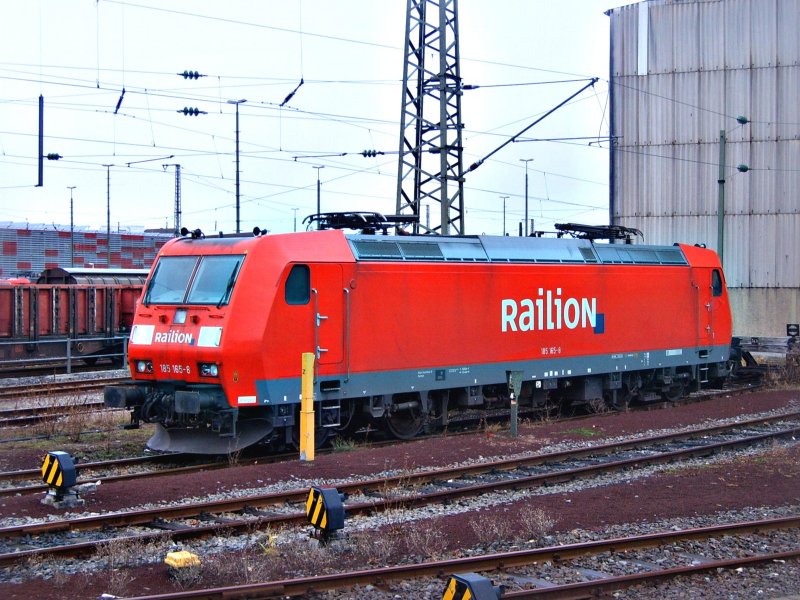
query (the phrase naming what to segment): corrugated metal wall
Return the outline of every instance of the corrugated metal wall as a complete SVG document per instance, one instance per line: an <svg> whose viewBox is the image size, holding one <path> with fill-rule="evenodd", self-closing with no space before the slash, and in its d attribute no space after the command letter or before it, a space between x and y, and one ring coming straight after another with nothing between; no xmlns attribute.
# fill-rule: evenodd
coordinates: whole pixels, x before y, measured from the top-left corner
<svg viewBox="0 0 800 600"><path fill-rule="evenodd" d="M785 323L799 321L797 300L800 287L800 16L800 0L653 0L610 10L611 32L612 132L613 136L611 222L643 230L647 242L661 244L677 242L704 243L717 250L720 146L720 130L726 131L724 249L724 267L734 306L734 330L737 335L785 335ZM751 122L743 125L735 119L742 114ZM745 173L736 169L741 163L751 168Z"/></svg>
<svg viewBox="0 0 800 600"><path fill-rule="evenodd" d="M0 227L0 278L31 277L35 279L43 269L54 267L70 267L72 260L70 231L20 226ZM168 234L147 233L137 234L111 232L110 268L149 268L159 250L172 236ZM74 266L105 268L108 264L108 242L106 232L74 231Z"/></svg>

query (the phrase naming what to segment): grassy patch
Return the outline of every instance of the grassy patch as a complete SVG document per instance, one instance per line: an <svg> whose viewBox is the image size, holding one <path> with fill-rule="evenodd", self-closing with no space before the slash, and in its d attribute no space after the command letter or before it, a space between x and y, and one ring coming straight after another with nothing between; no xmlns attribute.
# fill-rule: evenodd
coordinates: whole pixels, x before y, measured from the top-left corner
<svg viewBox="0 0 800 600"><path fill-rule="evenodd" d="M354 440L350 439L342 438L337 436L333 439L332 444L332 448L334 452L347 452L355 450L357 448L357 444Z"/></svg>
<svg viewBox="0 0 800 600"><path fill-rule="evenodd" d="M604 432L595 428L584 427L567 430L565 433L589 438L604 434Z"/></svg>

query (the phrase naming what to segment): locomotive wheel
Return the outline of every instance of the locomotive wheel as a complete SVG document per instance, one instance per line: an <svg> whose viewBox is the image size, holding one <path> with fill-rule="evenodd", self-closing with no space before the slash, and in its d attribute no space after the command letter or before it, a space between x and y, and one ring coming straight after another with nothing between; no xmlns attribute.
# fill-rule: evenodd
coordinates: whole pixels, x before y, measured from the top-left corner
<svg viewBox="0 0 800 600"><path fill-rule="evenodd" d="M422 431L425 420L420 411L420 406L418 401L411 401L394 404L386 414L385 421L387 428L392 435L399 439L412 439Z"/></svg>
<svg viewBox="0 0 800 600"><path fill-rule="evenodd" d="M315 448L318 449L324 446L333 437L334 433L333 429L329 427L322 427L317 423L314 428ZM300 421L301 417L300 408L298 404L295 413L295 424L291 430L291 441L296 450L300 448Z"/></svg>
<svg viewBox="0 0 800 600"><path fill-rule="evenodd" d="M319 426L315 426L314 431L315 445L315 449L321 448L329 441L332 436L332 432L330 428L324 428ZM299 420L297 425L293 427L291 435L292 439L292 443L296 449L300 449L300 427Z"/></svg>
<svg viewBox="0 0 800 600"><path fill-rule="evenodd" d="M599 414L603 414L608 412L612 409L610 403L604 395L603 397L594 398L587 401L587 408L590 413Z"/></svg>
<svg viewBox="0 0 800 600"><path fill-rule="evenodd" d="M665 400L670 402L674 402L680 399L684 394L684 386L681 382L670 386L665 390L662 391L662 396Z"/></svg>

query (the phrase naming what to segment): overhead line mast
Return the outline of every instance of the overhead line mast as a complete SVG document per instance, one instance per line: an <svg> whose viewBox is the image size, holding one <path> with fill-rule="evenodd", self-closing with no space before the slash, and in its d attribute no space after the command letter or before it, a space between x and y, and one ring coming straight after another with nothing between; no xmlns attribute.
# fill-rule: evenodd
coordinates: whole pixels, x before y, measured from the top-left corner
<svg viewBox="0 0 800 600"><path fill-rule="evenodd" d="M422 224L418 221L413 225L414 233L430 233L446 235L464 235L463 160L461 109L462 83L460 73L457 10L457 0L408 0L406 23L403 86L396 214L410 215L419 219L423 205L439 203L440 207L438 223ZM426 58L426 54L439 57L438 61Z"/></svg>

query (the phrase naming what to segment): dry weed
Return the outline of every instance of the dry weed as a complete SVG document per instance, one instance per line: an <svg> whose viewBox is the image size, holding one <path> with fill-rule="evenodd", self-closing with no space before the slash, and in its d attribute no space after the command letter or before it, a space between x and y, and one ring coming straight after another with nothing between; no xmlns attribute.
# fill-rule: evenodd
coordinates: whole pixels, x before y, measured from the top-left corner
<svg viewBox="0 0 800 600"><path fill-rule="evenodd" d="M166 554L166 550L169 540L158 540L144 541L127 538L118 538L99 545L95 553L95 558L105 563L108 567L107 584L106 592L115 596L125 595L130 584L135 579L128 568L149 562L159 562Z"/></svg>
<svg viewBox="0 0 800 600"><path fill-rule="evenodd" d="M525 541L540 538L555 527L557 520L543 509L527 505L518 512L516 531L516 539L519 541Z"/></svg>
<svg viewBox="0 0 800 600"><path fill-rule="evenodd" d="M404 538L407 548L407 554L417 556L424 560L436 560L444 557L446 548L446 537L442 531L434 525L427 523L419 523L415 522L404 530Z"/></svg>
<svg viewBox="0 0 800 600"><path fill-rule="evenodd" d="M336 552L329 546L319 544L309 539L307 544L294 544L281 554L282 565L285 569L288 576L293 577L324 573L337 564Z"/></svg>
<svg viewBox="0 0 800 600"><path fill-rule="evenodd" d="M348 537L349 546L356 564L363 564L381 566L389 564L390 560L396 553L397 547L396 536L389 532L384 534L361 531L353 534Z"/></svg>
<svg viewBox="0 0 800 600"><path fill-rule="evenodd" d="M470 520L468 524L475 534L480 544L485 546L489 546L501 543L510 539L513 532L513 526L506 515L493 515L491 516L482 516Z"/></svg>

